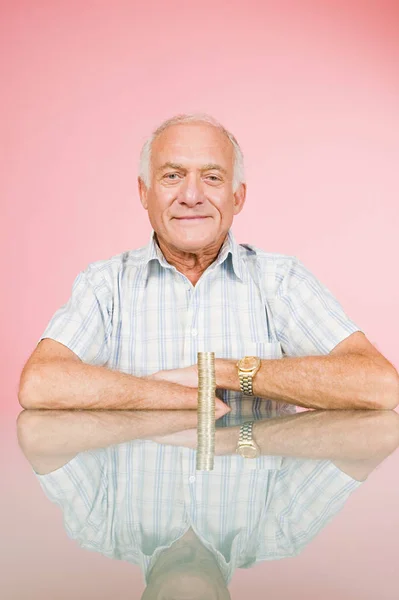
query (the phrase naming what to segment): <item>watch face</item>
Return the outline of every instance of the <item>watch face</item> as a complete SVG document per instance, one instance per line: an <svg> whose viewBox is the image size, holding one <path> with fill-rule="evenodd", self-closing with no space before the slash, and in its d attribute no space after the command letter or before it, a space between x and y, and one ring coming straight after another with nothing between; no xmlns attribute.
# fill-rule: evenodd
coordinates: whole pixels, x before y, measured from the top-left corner
<svg viewBox="0 0 399 600"><path fill-rule="evenodd" d="M247 356L242 359L241 360L239 364L241 370L247 370L249 371L253 369L257 366L259 362L259 358L254 356Z"/></svg>
<svg viewBox="0 0 399 600"><path fill-rule="evenodd" d="M255 458L257 455L257 449L250 446L241 446L240 449L240 455L245 458Z"/></svg>

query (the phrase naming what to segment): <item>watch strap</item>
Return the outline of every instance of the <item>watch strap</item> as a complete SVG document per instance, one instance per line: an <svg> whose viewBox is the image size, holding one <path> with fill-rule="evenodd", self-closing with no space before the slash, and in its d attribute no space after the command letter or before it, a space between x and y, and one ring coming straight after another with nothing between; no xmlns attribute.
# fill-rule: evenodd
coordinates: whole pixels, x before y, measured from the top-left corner
<svg viewBox="0 0 399 600"><path fill-rule="evenodd" d="M238 444L240 445L245 443L247 445L249 444L254 445L253 442L252 432L254 421L249 421L242 423L242 424L240 428Z"/></svg>
<svg viewBox="0 0 399 600"><path fill-rule="evenodd" d="M254 395L253 394L253 387L252 382L254 377L250 374L240 373L239 371L238 377L239 375L240 387L242 394L250 396Z"/></svg>
<svg viewBox="0 0 399 600"><path fill-rule="evenodd" d="M254 421L248 421L250 422L245 422L241 425L239 434L239 438L237 443L236 452L246 459L251 458L257 458L260 454L260 450L258 446L253 438L253 429ZM248 455L248 449L250 449L250 453Z"/></svg>

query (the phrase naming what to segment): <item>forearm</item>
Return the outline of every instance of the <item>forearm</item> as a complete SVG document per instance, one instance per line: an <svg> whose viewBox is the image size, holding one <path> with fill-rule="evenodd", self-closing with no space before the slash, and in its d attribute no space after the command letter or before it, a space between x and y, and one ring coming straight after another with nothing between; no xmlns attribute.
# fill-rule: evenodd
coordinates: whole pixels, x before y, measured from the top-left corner
<svg viewBox="0 0 399 600"><path fill-rule="evenodd" d="M260 369L254 378L253 389L255 395L278 401L286 402L307 408L330 409L371 409L394 408L398 403L397 383L394 377L387 377L387 371L377 362L358 353L338 356L325 355L266 360L262 360ZM236 361L216 359L216 375L217 387L232 390L240 391L239 381L237 373Z"/></svg>
<svg viewBox="0 0 399 600"><path fill-rule="evenodd" d="M55 409L137 409L141 410L154 409L191 409L197 407L197 394L195 390L171 382L151 380L144 378L137 377L101 366L89 365L78 360L54 359L32 366L27 373L22 373L19 395L19 400L22 407L28 409L48 408Z"/></svg>
<svg viewBox="0 0 399 600"><path fill-rule="evenodd" d="M49 456L70 454L74 455L80 452L139 439L147 439L154 435L169 434L186 429L197 427L197 411L186 410L166 411L80 411L58 410L25 410L18 416L17 425L17 432L19 443L28 459L33 455Z"/></svg>
<svg viewBox="0 0 399 600"><path fill-rule="evenodd" d="M261 454L314 459L345 460L367 460L374 457L381 460L399 445L399 417L395 411L354 411L309 411L281 418L260 420L255 422L253 430L254 439L259 446ZM240 426L216 429L215 450L216 454L234 454L237 444Z"/></svg>

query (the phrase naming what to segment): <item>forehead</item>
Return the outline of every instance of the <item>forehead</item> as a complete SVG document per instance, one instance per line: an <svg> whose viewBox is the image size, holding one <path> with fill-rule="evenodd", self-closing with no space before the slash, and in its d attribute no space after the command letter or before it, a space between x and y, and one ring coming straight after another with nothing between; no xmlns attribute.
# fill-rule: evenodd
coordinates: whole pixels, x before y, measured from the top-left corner
<svg viewBox="0 0 399 600"><path fill-rule="evenodd" d="M167 161L188 164L196 164L217 162L227 169L232 168L234 156L234 152L232 144L225 134L217 128L211 125L200 123L190 123L170 126L160 134L153 144L152 149L152 161L155 167Z"/></svg>

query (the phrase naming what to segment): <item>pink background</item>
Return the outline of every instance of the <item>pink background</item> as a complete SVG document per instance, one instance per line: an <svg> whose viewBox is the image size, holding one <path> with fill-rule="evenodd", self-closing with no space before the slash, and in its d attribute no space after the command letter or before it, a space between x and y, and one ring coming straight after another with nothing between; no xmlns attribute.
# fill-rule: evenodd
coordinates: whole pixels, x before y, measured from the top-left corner
<svg viewBox="0 0 399 600"><path fill-rule="evenodd" d="M349 314L393 363L399 367L397 344L399 289L397 277L399 198L399 4L394 1L287 1L172 2L15 0L1 3L2 108L1 167L2 377L7 392L1 410L17 414L16 392L20 370L55 310L68 300L75 275L90 263L147 243L150 230L147 214L139 203L136 178L139 154L143 141L162 120L179 112L204 111L214 115L237 136L245 155L248 188L247 205L235 221L233 229L239 242L253 242L264 249L298 256L334 293Z"/></svg>
<svg viewBox="0 0 399 600"><path fill-rule="evenodd" d="M2 470L1 485L13 495L2 495L3 575L8 597L140 598L143 585L139 568L78 549L66 536L58 509L48 502L14 442L15 417L19 411L16 394L20 371L54 311L68 299L75 276L89 263L147 243L150 229L146 214L139 203L136 182L139 151L146 137L162 120L180 112L207 111L235 133L245 154L248 189L247 205L233 226L237 239L269 250L298 256L334 293L346 310L382 352L399 368L398 340L399 116L399 6L397 0L265 1L168 1L9 0L0 4L1 108L0 184L1 196L1 373L3 385L0 430L6 464ZM389 481L396 457L387 460L352 498L334 521L298 559L265 564L233 575L232 598L265 598L265 588L273 598L292 598L300 589L307 598L396 599L397 548L392 542L387 555L387 536L397 529L398 490Z"/></svg>

